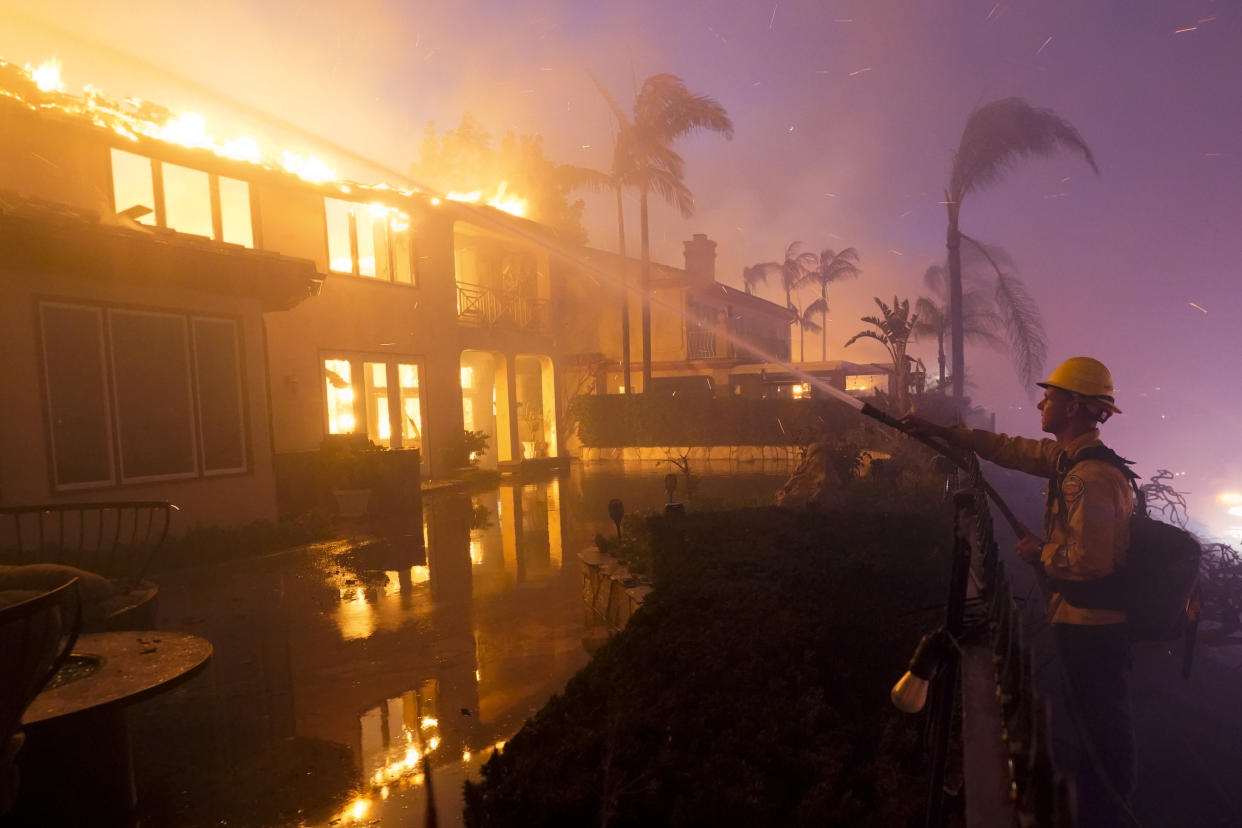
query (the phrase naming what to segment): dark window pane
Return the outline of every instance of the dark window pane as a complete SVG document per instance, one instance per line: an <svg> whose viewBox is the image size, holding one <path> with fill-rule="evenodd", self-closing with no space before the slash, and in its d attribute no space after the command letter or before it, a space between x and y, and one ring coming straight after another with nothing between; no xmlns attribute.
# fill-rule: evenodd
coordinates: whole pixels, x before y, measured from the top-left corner
<svg viewBox="0 0 1242 828"><path fill-rule="evenodd" d="M187 349L187 321L184 317L153 313L111 311L109 315L115 388L118 435L120 439L122 478L128 480L138 478L192 475L196 473Z"/></svg>
<svg viewBox="0 0 1242 828"><path fill-rule="evenodd" d="M55 484L58 488L113 481L107 401L103 374L101 313L98 309L55 305L41 305L44 360L48 398L49 431L51 436Z"/></svg>
<svg viewBox="0 0 1242 828"><path fill-rule="evenodd" d="M236 326L233 321L195 318L193 322L195 363L198 380L198 393L203 463L206 472L243 470L245 466L245 454L241 384Z"/></svg>

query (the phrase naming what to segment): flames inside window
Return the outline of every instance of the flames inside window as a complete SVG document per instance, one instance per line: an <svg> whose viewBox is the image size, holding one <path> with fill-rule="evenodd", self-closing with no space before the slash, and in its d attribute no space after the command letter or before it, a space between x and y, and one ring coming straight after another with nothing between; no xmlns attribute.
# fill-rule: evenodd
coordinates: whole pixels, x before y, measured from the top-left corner
<svg viewBox="0 0 1242 828"><path fill-rule="evenodd" d="M331 271L405 284L413 284L409 219L407 215L394 208L378 204L366 204L325 197L325 217L327 232L329 266Z"/></svg>

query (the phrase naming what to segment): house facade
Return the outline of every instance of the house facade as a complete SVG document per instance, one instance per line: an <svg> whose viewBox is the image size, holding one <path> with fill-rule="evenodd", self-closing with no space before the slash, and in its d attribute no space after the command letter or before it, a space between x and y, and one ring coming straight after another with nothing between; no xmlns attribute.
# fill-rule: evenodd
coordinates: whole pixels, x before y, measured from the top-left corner
<svg viewBox="0 0 1242 828"><path fill-rule="evenodd" d="M112 205L113 157L99 130L57 111L37 109L0 97L0 329L4 344L0 372L6 428L0 431L0 503L11 505L52 502L167 499L179 505L178 530L194 524L236 524L276 515L264 329L264 315L292 307L316 291L322 278L310 261L223 240L225 229L211 204L222 180L202 173L207 202L201 234L181 233L170 227L140 227Z"/></svg>
<svg viewBox="0 0 1242 828"><path fill-rule="evenodd" d="M715 281L716 243L701 233L684 243L684 268L651 263L651 344L653 392L729 393L732 372L745 365L789 360L793 312L781 306ZM582 253L583 271L565 282L575 314L567 323L567 388L587 389L592 393L626 393L622 343L622 305L629 314L631 368L629 380L632 391L642 393L643 345L641 335L641 295L634 289L640 282L640 261L589 248Z"/></svg>
<svg viewBox="0 0 1242 828"><path fill-rule="evenodd" d="M266 162L225 158L218 149L178 144L152 132L135 106L41 90L22 69L0 62L0 305L6 346L0 367L10 428L0 437L0 505L61 501L167 499L181 506L178 529L195 524L233 525L275 516L278 473L337 434L397 450L419 449L424 472L440 476L465 463L463 430L485 432L490 443L483 464L505 466L559 455L556 356L550 322L558 305L541 228L491 208L440 200L420 193L305 179Z"/></svg>

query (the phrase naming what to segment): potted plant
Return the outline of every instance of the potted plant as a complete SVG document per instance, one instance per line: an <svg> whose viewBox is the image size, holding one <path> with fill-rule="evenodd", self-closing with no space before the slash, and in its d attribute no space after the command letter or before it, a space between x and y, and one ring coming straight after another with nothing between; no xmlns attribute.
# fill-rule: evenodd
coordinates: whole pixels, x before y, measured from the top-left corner
<svg viewBox="0 0 1242 828"><path fill-rule="evenodd" d="M337 514L342 517L360 517L368 514L373 491L383 479L383 453L387 449L376 445L364 435L351 434L347 435L328 435L321 447L321 462L324 475L336 502Z"/></svg>

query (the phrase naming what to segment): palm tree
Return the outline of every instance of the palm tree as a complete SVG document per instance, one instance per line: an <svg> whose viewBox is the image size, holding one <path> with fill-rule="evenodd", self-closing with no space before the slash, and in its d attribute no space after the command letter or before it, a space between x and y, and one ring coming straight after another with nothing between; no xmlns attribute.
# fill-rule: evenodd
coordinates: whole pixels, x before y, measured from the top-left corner
<svg viewBox="0 0 1242 828"><path fill-rule="evenodd" d="M594 192L607 190L615 192L618 224L618 250L620 265L619 273L621 298L620 317L620 329L622 360L622 386L627 394L632 393L629 294L626 272L626 242L623 207L623 187L634 185L636 178L628 172L629 162L619 141L614 146L613 164L609 172L571 165L558 165L556 171L567 190L583 189ZM692 212L692 197L686 187L665 170L656 169L651 172L657 191L670 191L684 216Z"/></svg>
<svg viewBox="0 0 1242 828"><path fill-rule="evenodd" d="M744 268L743 277L747 292L751 293L754 286L758 284L767 284L768 277L778 276L785 295L787 308L795 310L792 300L792 291L802 284L817 265L818 260L814 253L801 251L801 241L795 241L787 245L782 262L771 261L763 262Z"/></svg>
<svg viewBox="0 0 1242 828"><path fill-rule="evenodd" d="M946 197L948 220L946 239L950 288L953 395L960 401L964 395L964 313L962 292L959 219L962 203L967 195L998 180L1010 165L1026 156L1049 157L1060 148L1079 153L1098 175L1098 169L1091 151L1075 127L1051 110L1032 107L1026 100L1014 97L991 102L975 109L968 118L955 156Z"/></svg>
<svg viewBox="0 0 1242 828"><path fill-rule="evenodd" d="M799 362L805 362L805 333L808 329L813 333L822 333L823 327L815 321L814 317L818 314L817 307L821 300L817 299L804 309L800 309L791 303L790 309L795 315L795 323L799 328Z"/></svg>
<svg viewBox="0 0 1242 828"><path fill-rule="evenodd" d="M821 320L820 331L826 327L828 309L827 292L828 285L846 278L853 278L861 275L861 269L856 265L860 258L856 248L850 247L837 251L828 248L821 251L817 260L817 265L808 275L808 280L820 286L820 297L807 308L807 314L818 314ZM826 360L826 346L827 334L821 338L821 360Z"/></svg>
<svg viewBox="0 0 1242 828"><path fill-rule="evenodd" d="M692 94L680 78L672 74L662 73L648 77L634 95L631 116L627 114L597 79L593 79L617 120L617 132L613 163L618 182L618 209L620 213L620 187L633 186L639 191L641 252L643 375L644 393L651 387L651 339L650 296L651 280L648 196L653 190L668 203L677 207L685 218L693 213L693 196L684 184L685 160L671 148L674 140L701 128L721 133L731 139L734 127L723 107L711 97Z"/></svg>
<svg viewBox="0 0 1242 828"><path fill-rule="evenodd" d="M861 321L871 324L877 330L864 330L854 335L843 346L848 347L858 340L864 338L872 338L882 343L888 352L893 365L896 409L903 414L906 408L908 367L909 359L906 354L908 344L918 320L918 313L911 315L909 300L899 300L895 295L893 306L889 306L877 297L873 299L882 312L880 317L870 316L862 317Z"/></svg>
<svg viewBox="0 0 1242 828"><path fill-rule="evenodd" d="M924 336L936 337L938 352L939 384L943 386L946 379L946 363L945 342L951 338L948 296L948 280L946 270L938 264L928 267L924 275L924 282L933 293L931 297L925 296L918 298L915 307L919 318L914 327L914 338ZM963 331L966 339L986 342L994 347L1003 348L1006 344L997 333L1001 320L984 291L975 286L963 289Z"/></svg>

